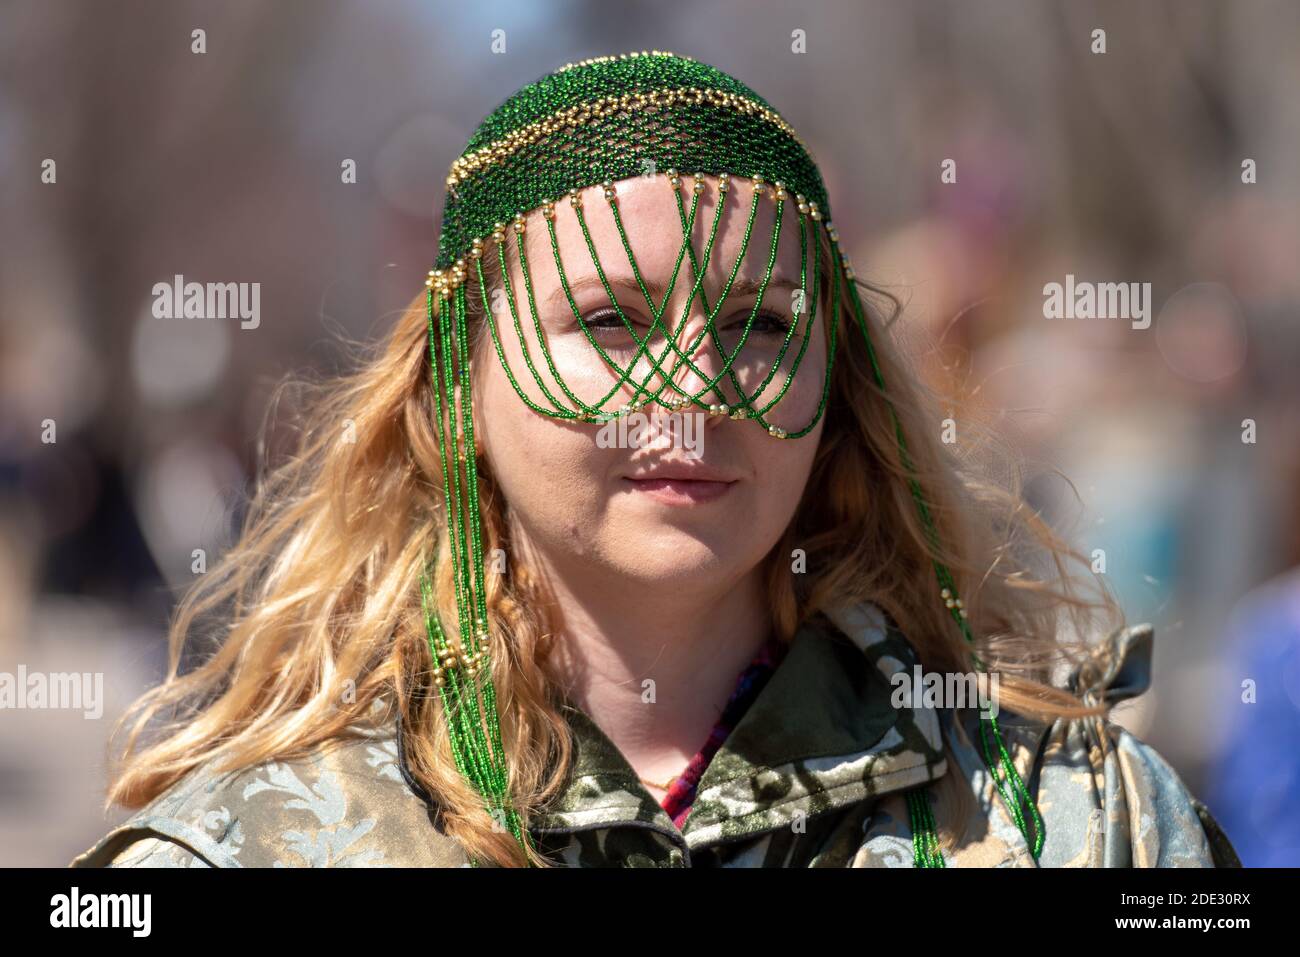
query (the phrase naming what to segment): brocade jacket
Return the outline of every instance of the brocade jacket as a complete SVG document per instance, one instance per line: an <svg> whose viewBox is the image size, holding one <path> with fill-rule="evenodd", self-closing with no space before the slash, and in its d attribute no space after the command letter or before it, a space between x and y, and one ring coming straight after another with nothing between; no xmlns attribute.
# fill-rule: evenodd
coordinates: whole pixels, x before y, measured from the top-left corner
<svg viewBox="0 0 1300 957"><path fill-rule="evenodd" d="M1158 752L1109 719L1103 724L1112 746L1103 757L1096 720L1036 722L1002 710L998 721L1022 779L1034 794L1045 826L1045 841L1037 862L1009 814L981 757L978 710L895 705L891 676L918 663L913 647L869 603L807 624L798 632L780 664L705 768L690 812L679 830L616 747L583 710L564 707L576 744L566 788L529 824L534 843L560 865L590 867L912 867L914 854L905 792L955 773L965 780L974 796L964 842L944 856L949 867L1224 867L1241 865L1221 827ZM334 740L306 757L213 774L202 765L73 860L72 867L455 867L470 863L458 843L436 827L436 815L405 767L396 711L381 700L353 738ZM1068 682L1088 700L1115 703L1142 693L1149 685L1153 629L1140 624L1111 634ZM933 803L937 824L943 829L945 804Z"/></svg>

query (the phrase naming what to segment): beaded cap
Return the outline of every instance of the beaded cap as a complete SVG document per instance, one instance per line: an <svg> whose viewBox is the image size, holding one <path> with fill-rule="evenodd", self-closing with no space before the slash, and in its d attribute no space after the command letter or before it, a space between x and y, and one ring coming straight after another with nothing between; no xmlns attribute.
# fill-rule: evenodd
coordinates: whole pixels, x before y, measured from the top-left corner
<svg viewBox="0 0 1300 957"><path fill-rule="evenodd" d="M480 124L449 173L436 267L444 270L468 253L475 238L487 241L495 225L560 198L573 189L670 168L747 177L758 171L814 202L829 220L829 205L820 172L791 126L759 95L738 80L708 64L662 51L644 51L571 63L526 86L506 100Z"/></svg>

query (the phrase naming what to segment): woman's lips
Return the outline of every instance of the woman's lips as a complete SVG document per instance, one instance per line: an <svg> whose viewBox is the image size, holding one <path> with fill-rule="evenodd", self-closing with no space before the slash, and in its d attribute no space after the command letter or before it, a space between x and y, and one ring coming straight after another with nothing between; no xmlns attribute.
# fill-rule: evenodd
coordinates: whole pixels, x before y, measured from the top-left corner
<svg viewBox="0 0 1300 957"><path fill-rule="evenodd" d="M649 496L663 503L675 505L696 504L715 500L726 494L735 483L727 481L697 480L654 478L638 479L624 478L632 490Z"/></svg>

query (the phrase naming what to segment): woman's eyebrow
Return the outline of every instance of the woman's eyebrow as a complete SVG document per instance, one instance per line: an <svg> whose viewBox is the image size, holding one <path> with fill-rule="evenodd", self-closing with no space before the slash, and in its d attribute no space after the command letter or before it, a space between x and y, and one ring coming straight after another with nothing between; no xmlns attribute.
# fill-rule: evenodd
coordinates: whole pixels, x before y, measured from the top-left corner
<svg viewBox="0 0 1300 957"><path fill-rule="evenodd" d="M737 276L730 288L729 297L744 297L758 294L763 282L757 279ZM638 297L642 296L641 288L632 277L606 275L611 288L624 291ZM569 281L569 291L574 294L592 287L605 289L598 275L588 275ZM646 278L645 287L658 307L662 305L667 293L666 286L655 279ZM773 275L768 282L765 299L776 289L796 290L801 286L783 276ZM548 305L554 305L564 300L564 289L561 284L548 298ZM685 281L680 275L675 288L689 290L694 283ZM707 287L704 295L710 295Z"/></svg>

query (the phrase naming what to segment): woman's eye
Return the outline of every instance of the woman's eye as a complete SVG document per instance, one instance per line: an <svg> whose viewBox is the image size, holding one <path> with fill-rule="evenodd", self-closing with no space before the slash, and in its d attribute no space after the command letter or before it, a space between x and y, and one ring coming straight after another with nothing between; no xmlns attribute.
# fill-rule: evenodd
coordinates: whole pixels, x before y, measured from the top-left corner
<svg viewBox="0 0 1300 957"><path fill-rule="evenodd" d="M581 318L582 325L594 332L605 332L618 331L626 334L627 326L616 310L604 307ZM784 336L790 327L790 322L780 313L770 310L762 310L755 315L750 330L752 334L772 334ZM729 327L741 332L749 318L747 313L742 313ZM644 337L644 330L638 329L639 324L636 317L628 316L628 323L637 331L639 336Z"/></svg>
<svg viewBox="0 0 1300 957"><path fill-rule="evenodd" d="M790 322L781 314L770 310L763 310L756 314L750 327L751 334L757 333L785 335L790 326ZM745 325L748 320L747 312L734 325L737 330L743 331Z"/></svg>
<svg viewBox="0 0 1300 957"><path fill-rule="evenodd" d="M616 330L626 331L627 327L617 311L611 308L600 309L581 318L581 322L589 329L596 330ZM630 316L627 324L634 324Z"/></svg>

